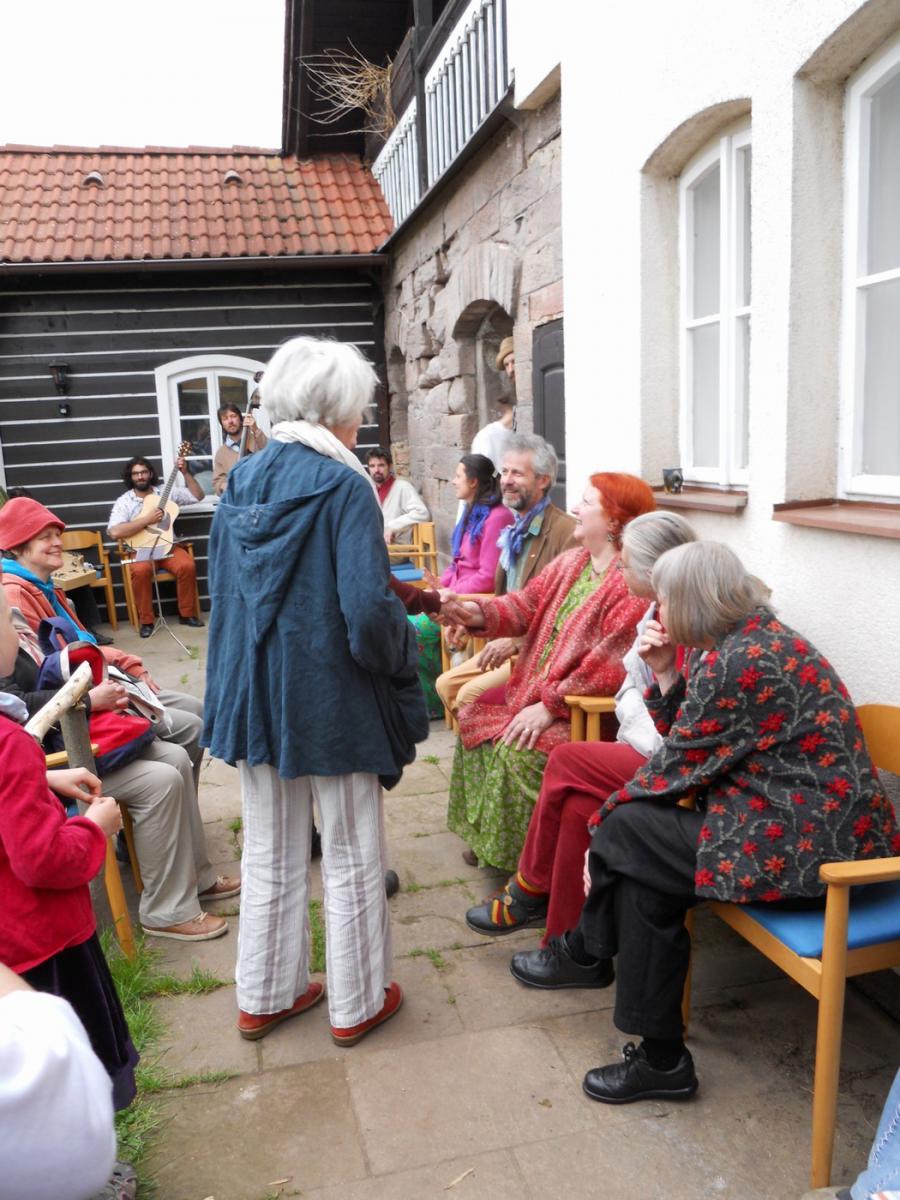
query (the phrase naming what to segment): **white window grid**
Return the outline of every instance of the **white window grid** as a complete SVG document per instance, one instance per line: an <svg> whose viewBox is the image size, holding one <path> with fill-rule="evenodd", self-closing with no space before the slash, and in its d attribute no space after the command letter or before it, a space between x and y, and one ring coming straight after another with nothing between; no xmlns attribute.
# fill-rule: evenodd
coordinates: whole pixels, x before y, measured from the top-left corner
<svg viewBox="0 0 900 1200"><path fill-rule="evenodd" d="M740 335L742 319L749 325L746 352L750 355L752 303L744 303L744 294L750 295L750 279L745 280L744 251L752 232L745 217L743 203L746 157L742 152L751 146L751 123L744 121L727 129L695 157L682 172L679 183L680 341L680 397L679 430L681 464L686 481L724 486L746 486L750 474L747 462L749 447L745 444L743 406L749 406L749 385L744 396L744 378L750 378ZM691 316L694 283L693 266L694 215L693 206L694 188L718 164L720 175L719 312L696 318ZM694 432L692 347L690 331L715 324L719 325L718 409L719 415L718 466L699 466L693 462Z"/></svg>
<svg viewBox="0 0 900 1200"><path fill-rule="evenodd" d="M217 412L220 403L218 381L220 376L243 379L250 385L256 372L264 369L264 362L231 355L196 355L176 360L156 369L155 374L163 472L163 478L167 477L175 463L175 455L181 440L178 395L179 385L190 380L205 379L211 436L211 456L215 455L223 440ZM192 512L212 511L219 498L208 494L204 500L192 508ZM261 410L256 410L257 423L267 432L267 422Z"/></svg>
<svg viewBox="0 0 900 1200"><path fill-rule="evenodd" d="M900 37L895 37L884 45L847 84L845 97L844 246L839 433L839 495L859 500L897 500L900 496L900 474L873 474L865 472L863 461L865 407L866 333L866 300L872 289L880 284L900 279L900 267L871 274L867 272L867 258L870 167L870 116L872 96L900 72Z"/></svg>

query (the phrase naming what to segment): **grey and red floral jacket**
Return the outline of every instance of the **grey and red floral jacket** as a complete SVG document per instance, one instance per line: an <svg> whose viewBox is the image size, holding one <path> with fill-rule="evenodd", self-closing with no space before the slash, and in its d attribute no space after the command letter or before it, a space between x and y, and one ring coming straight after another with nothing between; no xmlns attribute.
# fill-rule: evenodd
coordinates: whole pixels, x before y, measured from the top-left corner
<svg viewBox="0 0 900 1200"><path fill-rule="evenodd" d="M705 815L697 850L696 892L705 897L741 903L822 895L819 868L825 862L878 858L900 853L893 809L872 765L849 693L829 662L812 645L762 607L729 633L698 663L687 681L682 677L664 697L654 683L645 699L665 742L626 786L612 795L596 815L599 822L621 803L638 800L673 803L692 792Z"/></svg>

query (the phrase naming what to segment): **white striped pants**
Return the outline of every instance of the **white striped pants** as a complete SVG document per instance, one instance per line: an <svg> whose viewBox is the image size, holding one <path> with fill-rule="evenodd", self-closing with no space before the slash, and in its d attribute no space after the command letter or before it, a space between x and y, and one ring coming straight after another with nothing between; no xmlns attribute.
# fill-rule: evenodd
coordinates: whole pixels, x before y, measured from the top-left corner
<svg viewBox="0 0 900 1200"><path fill-rule="evenodd" d="M266 1014L288 1009L309 986L309 953L308 886L313 800L318 805L321 827L328 1001L331 1025L347 1029L372 1017L384 1006L384 989L392 980L392 952L389 915L384 883L386 856L382 794L376 775L359 773L339 776L307 776L284 780L270 765L251 766L240 760L243 832L242 893L236 980L238 1008L252 1014Z"/></svg>

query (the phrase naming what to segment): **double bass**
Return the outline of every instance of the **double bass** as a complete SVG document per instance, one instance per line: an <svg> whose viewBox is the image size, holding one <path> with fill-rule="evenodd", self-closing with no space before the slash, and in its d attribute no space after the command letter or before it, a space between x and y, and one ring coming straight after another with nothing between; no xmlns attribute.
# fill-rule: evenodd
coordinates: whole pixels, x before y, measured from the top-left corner
<svg viewBox="0 0 900 1200"><path fill-rule="evenodd" d="M250 395L244 415L244 422L249 415L250 416L253 410L259 408L261 404L258 387L254 387ZM249 431L249 427L245 422L242 428L238 459L239 460L246 456ZM263 371L257 371L253 377L254 384L258 385L263 376Z"/></svg>

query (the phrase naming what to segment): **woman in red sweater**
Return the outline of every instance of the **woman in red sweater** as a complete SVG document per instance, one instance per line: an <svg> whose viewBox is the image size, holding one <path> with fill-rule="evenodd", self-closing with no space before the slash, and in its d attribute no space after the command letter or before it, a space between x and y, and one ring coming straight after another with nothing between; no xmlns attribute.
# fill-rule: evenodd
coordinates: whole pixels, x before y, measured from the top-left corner
<svg viewBox="0 0 900 1200"><path fill-rule="evenodd" d="M112 1079L114 1107L125 1108L135 1095L134 1068L138 1059L97 935L88 883L103 867L107 839L121 828L121 814L115 799L100 795L100 780L84 769L47 772L42 750L17 722L27 716L23 702L0 693L0 959L36 989L61 996L71 1004L84 1025L94 1050ZM5 596L0 588L0 674L9 675L12 671L19 645ZM60 795L87 804L85 815L67 819Z"/></svg>

